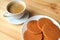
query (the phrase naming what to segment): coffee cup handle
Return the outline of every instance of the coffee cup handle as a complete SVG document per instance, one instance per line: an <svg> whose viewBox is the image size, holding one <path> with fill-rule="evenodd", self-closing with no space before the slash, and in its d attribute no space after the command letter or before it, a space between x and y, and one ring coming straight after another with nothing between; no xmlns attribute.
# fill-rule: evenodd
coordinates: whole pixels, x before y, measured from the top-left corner
<svg viewBox="0 0 60 40"><path fill-rule="evenodd" d="M7 13L9 12L4 12L3 16L5 17L9 17L11 16Z"/></svg>

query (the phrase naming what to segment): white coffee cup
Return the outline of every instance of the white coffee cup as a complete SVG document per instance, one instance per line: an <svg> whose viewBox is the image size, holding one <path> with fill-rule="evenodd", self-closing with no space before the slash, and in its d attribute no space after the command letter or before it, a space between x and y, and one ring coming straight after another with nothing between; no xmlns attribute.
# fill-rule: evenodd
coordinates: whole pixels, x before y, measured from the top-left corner
<svg viewBox="0 0 60 40"><path fill-rule="evenodd" d="M4 12L4 17L12 17L18 19L22 17L23 16L26 9L26 4L22 1L11 1L11 2L7 4L5 14ZM14 14L9 12L7 9L8 6L12 4L10 3L14 3L12 2L16 2L21 3L19 4L24 6L24 9L18 13L15 14L14 12Z"/></svg>

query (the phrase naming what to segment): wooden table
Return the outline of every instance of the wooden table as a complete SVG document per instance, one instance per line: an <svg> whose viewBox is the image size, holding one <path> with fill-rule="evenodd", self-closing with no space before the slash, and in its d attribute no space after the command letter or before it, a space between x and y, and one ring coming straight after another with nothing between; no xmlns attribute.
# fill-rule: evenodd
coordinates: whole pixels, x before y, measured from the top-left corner
<svg viewBox="0 0 60 40"><path fill-rule="evenodd" d="M31 15L33 16L34 15L46 15L51 17L55 19L55 21L56 19L59 24L60 22L60 0L23 0L26 2L28 10L29 10Z"/></svg>
<svg viewBox="0 0 60 40"><path fill-rule="evenodd" d="M6 5L11 1L13 0L0 0L0 40L21 40L20 32L22 27L22 25L13 25L11 24L6 20L5 19L3 16L3 13L6 9ZM23 0L26 2L28 10L29 10L31 15L42 15L40 14L45 15L46 15L51 17L55 19L60 23L60 3L59 5L60 1L59 0L55 1L59 6L56 8L59 10L53 10L49 7L51 6L45 2L43 2L39 0ZM51 1L48 1L48 3L51 2ZM48 0L43 0L46 1ZM52 1L52 2L53 2L54 1ZM58 1L58 2L57 3L57 1ZM44 4L41 4L42 3ZM47 6L46 7L46 5L47 5Z"/></svg>
<svg viewBox="0 0 60 40"><path fill-rule="evenodd" d="M6 20L5 19L3 16L3 13L6 9L6 5L11 1L13 0L0 0L0 40L21 40L20 33L22 26L23 25L15 25L11 24Z"/></svg>

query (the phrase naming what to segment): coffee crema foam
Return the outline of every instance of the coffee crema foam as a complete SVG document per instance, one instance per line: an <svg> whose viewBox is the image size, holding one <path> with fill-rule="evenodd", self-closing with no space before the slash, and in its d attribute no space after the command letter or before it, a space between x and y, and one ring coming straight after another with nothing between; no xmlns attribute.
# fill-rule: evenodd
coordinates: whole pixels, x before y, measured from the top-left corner
<svg viewBox="0 0 60 40"><path fill-rule="evenodd" d="M21 12L24 8L24 6L18 2L14 2L10 4L7 8L7 10L11 13L15 14Z"/></svg>

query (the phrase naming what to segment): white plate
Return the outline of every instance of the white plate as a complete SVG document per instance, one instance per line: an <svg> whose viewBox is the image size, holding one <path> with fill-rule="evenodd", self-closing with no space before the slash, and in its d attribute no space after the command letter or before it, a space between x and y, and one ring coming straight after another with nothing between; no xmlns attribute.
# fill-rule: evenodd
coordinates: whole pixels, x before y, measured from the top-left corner
<svg viewBox="0 0 60 40"><path fill-rule="evenodd" d="M26 21L26 24L25 22L22 28L21 33L22 40L24 40L23 35L24 33L27 29L27 23L32 20L37 20L41 18L48 18L49 19L56 25L60 28L59 23L57 21L50 17L42 15L36 15L38 16L34 16L30 18Z"/></svg>
<svg viewBox="0 0 60 40"><path fill-rule="evenodd" d="M26 10L24 15L22 15L24 16L19 19L16 19L12 17L5 17L9 23L14 24L21 24L27 21L29 17L29 14L28 10Z"/></svg>

